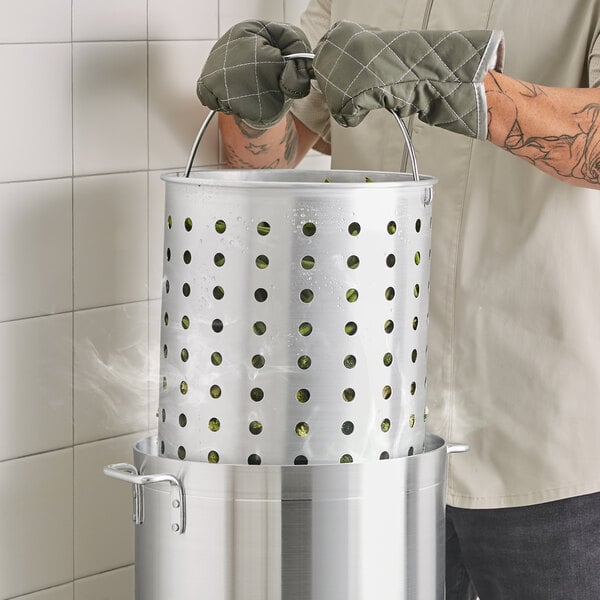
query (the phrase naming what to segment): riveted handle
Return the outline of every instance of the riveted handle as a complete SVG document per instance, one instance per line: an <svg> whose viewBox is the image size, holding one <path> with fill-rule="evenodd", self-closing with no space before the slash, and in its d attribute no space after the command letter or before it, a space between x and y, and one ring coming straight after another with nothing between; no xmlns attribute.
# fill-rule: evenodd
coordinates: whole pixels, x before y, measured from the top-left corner
<svg viewBox="0 0 600 600"><path fill-rule="evenodd" d="M106 476L133 484L134 507L133 520L138 525L143 524L144 518L143 485L168 482L170 487L171 530L176 534L182 534L185 530L185 496L181 482L171 474L149 474L145 475L139 474L135 466L125 463L118 463L103 467L103 471Z"/></svg>

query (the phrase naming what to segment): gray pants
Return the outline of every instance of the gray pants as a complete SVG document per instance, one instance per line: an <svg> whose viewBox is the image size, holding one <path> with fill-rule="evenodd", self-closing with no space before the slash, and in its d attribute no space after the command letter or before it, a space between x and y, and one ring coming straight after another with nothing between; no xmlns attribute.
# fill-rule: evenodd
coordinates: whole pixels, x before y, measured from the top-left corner
<svg viewBox="0 0 600 600"><path fill-rule="evenodd" d="M474 600L479 596L480 600L600 600L600 493L531 506L505 509L478 510L447 508L446 585L446 600Z"/></svg>

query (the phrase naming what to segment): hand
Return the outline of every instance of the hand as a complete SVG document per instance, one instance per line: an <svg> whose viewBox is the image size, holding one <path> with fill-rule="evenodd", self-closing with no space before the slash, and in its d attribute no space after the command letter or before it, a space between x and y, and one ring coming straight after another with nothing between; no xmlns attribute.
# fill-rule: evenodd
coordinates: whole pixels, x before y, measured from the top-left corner
<svg viewBox="0 0 600 600"><path fill-rule="evenodd" d="M312 71L310 59L300 58L285 60L284 55L310 52L310 45L304 33L299 28L286 24L254 20L240 23L234 26L218 40L209 55L197 84L197 93L202 103L209 108L238 116L253 128L264 129L272 126L282 119L294 99L309 95Z"/></svg>
<svg viewBox="0 0 600 600"><path fill-rule="evenodd" d="M479 139L487 139L487 110L483 80L489 69L501 70L503 58L503 40L501 31L386 31L366 28L355 23L344 21L335 24L315 48L314 73L334 119L343 126L357 126L371 110L382 108L394 109L403 117L416 113L423 122Z"/></svg>

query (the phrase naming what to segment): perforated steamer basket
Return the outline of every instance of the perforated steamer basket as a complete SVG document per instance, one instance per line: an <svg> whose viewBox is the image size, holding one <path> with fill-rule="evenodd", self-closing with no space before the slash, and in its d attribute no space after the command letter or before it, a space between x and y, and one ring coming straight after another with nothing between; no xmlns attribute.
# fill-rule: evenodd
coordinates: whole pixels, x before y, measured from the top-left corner
<svg viewBox="0 0 600 600"><path fill-rule="evenodd" d="M189 173L193 153L185 173L165 174L166 196L164 274L162 302L161 375L158 439L160 456L196 461L283 465L366 461L411 455L424 449L426 365L432 190L435 179L418 175L413 159L413 175L383 172L274 170L202 170Z"/></svg>

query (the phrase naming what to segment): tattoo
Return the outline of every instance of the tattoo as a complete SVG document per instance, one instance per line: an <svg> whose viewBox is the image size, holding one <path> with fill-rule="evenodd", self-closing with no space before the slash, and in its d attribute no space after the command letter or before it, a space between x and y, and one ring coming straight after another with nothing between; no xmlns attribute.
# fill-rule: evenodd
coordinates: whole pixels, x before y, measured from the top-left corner
<svg viewBox="0 0 600 600"><path fill-rule="evenodd" d="M538 136L527 136L524 132L524 120L520 120L519 105L512 96L503 89L495 77L493 77L496 89L490 91L501 94L506 107L508 102L511 107L514 120L503 142L504 149L513 154L529 161L534 165L550 171L563 178L572 178L594 184L600 183L600 103L590 103L577 112L571 113L575 120L577 131L569 134ZM527 98L533 98L547 94L537 86L532 84L522 84L524 91L519 94ZM492 108L488 108L488 127L494 127L494 113Z"/></svg>
<svg viewBox="0 0 600 600"><path fill-rule="evenodd" d="M256 156L266 153L269 149L269 144L255 144L251 142L245 147L247 151Z"/></svg>
<svg viewBox="0 0 600 600"><path fill-rule="evenodd" d="M247 169L254 169L258 168L265 169L274 169L278 167L280 160L276 159L269 164L264 166L259 167L244 160L235 150L234 146L227 144L226 147L226 153L228 157L228 161L232 168Z"/></svg>
<svg viewBox="0 0 600 600"><path fill-rule="evenodd" d="M290 165L292 164L296 157L298 146L297 137L292 117L288 114L286 118L286 124L284 136L281 142L284 148L284 155L286 162Z"/></svg>
<svg viewBox="0 0 600 600"><path fill-rule="evenodd" d="M244 136L250 139L255 139L263 135L264 131L259 129L255 129L246 124L243 120L236 115L234 115L234 120L239 129Z"/></svg>

